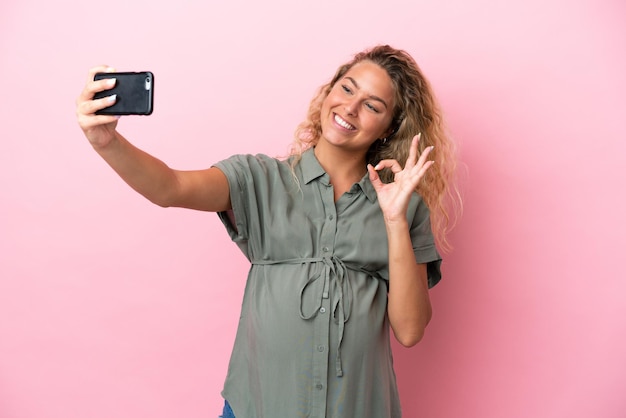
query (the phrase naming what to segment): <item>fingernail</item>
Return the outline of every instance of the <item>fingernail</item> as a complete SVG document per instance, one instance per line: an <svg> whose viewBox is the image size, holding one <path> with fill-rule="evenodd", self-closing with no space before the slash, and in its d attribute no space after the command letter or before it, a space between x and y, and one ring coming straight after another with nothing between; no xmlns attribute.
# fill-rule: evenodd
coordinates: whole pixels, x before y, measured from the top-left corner
<svg viewBox="0 0 626 418"><path fill-rule="evenodd" d="M116 101L116 95L114 94L115 95L108 96L107 99L109 102L113 102Z"/></svg>
<svg viewBox="0 0 626 418"><path fill-rule="evenodd" d="M116 83L116 79L114 78L110 78L112 79L107 79L107 85L110 86L114 86Z"/></svg>

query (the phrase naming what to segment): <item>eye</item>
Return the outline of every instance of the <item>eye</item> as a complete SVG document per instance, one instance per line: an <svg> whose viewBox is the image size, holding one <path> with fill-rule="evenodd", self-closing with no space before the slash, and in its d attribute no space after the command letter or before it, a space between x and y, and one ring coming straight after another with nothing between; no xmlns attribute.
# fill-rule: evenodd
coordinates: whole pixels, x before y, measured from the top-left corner
<svg viewBox="0 0 626 418"><path fill-rule="evenodd" d="M365 103L365 106L370 110L376 113L380 113L380 112L377 107L376 107L370 103Z"/></svg>
<svg viewBox="0 0 626 418"><path fill-rule="evenodd" d="M342 90L346 93L351 94L352 92L352 91L349 87L345 85L341 85Z"/></svg>

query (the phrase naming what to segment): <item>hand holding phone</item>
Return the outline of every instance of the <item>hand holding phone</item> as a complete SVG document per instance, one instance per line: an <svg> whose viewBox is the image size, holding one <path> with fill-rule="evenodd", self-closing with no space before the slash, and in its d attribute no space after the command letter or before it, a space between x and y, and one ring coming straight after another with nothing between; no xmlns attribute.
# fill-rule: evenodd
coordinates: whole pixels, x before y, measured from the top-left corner
<svg viewBox="0 0 626 418"><path fill-rule="evenodd" d="M95 74L94 80L109 79L116 79L115 86L111 89L96 93L93 99L98 99L113 95L116 95L116 101L112 106L102 109L96 112L97 115L150 115L153 110L154 82L154 75L150 72L144 71L142 72L113 72L109 73L105 72Z"/></svg>

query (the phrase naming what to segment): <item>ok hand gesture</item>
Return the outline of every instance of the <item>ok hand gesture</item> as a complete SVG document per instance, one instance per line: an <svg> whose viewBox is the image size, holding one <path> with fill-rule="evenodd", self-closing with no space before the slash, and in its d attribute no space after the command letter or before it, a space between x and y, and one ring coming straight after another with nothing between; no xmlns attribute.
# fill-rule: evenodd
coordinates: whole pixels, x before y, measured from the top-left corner
<svg viewBox="0 0 626 418"><path fill-rule="evenodd" d="M435 162L431 160L427 160L429 154L434 147L427 147L418 158L418 145L421 135L419 134L413 138L410 149L409 155L403 169L396 160L389 159L380 161L375 167L368 165L368 170L370 179L377 193L380 206L386 222L406 222L406 212L411 195L414 191L426 172ZM380 179L377 171L388 167L394 174L394 181L385 185Z"/></svg>

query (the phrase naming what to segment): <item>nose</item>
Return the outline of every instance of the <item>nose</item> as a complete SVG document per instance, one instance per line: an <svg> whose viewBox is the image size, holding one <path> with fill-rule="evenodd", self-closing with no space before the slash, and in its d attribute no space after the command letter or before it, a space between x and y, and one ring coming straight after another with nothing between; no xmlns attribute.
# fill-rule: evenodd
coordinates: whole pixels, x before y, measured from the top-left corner
<svg viewBox="0 0 626 418"><path fill-rule="evenodd" d="M344 109L348 115L352 116L356 116L357 114L358 104L357 100L349 100L344 104Z"/></svg>

